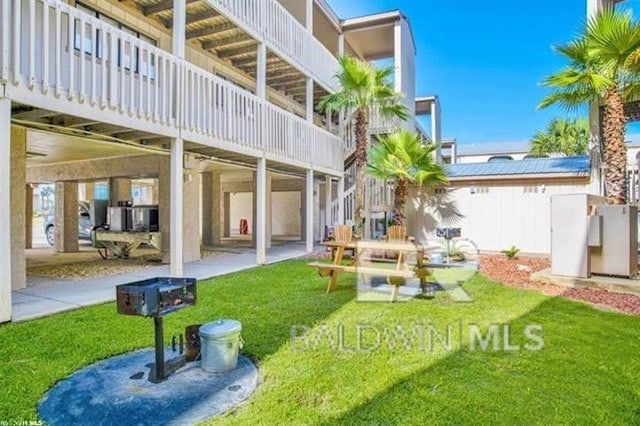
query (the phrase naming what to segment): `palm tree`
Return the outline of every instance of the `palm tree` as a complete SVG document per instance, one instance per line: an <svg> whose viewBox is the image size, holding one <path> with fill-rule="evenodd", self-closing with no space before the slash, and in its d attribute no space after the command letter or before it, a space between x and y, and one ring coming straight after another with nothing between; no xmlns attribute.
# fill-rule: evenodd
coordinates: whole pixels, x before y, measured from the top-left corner
<svg viewBox="0 0 640 426"><path fill-rule="evenodd" d="M397 117L404 120L408 119L408 109L399 102L401 94L396 93L388 81L394 72L393 67L377 68L373 64L345 55L339 58L339 70L336 77L341 87L340 91L326 96L321 100L318 107L319 111L355 111L355 130L356 144L355 153L356 175L355 204L355 233L362 235L362 230L364 203L364 170L367 163L367 150L368 116L371 108L377 107L383 117L390 118Z"/></svg>
<svg viewBox="0 0 640 426"><path fill-rule="evenodd" d="M540 131L535 134L531 141L530 153L540 155L558 153L568 156L572 156L586 154L588 150L588 146L590 130L588 120L584 119L575 119L569 120L556 118L549 123L545 131Z"/></svg>
<svg viewBox="0 0 640 426"><path fill-rule="evenodd" d="M405 130L400 131L380 137L379 142L369 150L369 162L366 168L366 173L387 181L394 180L394 195L393 218L394 224L403 225L406 218L405 209L408 198L409 184L416 184L421 187L447 183L447 175L443 167L435 161L434 153L437 148L435 144L424 140L418 133Z"/></svg>
<svg viewBox="0 0 640 426"><path fill-rule="evenodd" d="M624 111L624 102L637 99L640 92L640 26L634 19L630 11L622 12L610 8L604 10L590 19L577 39L556 47L557 51L568 59L569 64L563 69L545 79L543 85L551 88L555 91L546 97L538 107L543 108L556 103L570 110L591 102L598 102L604 107L602 136L603 135L602 147L605 166L605 179L607 191L607 199L610 204L623 204L627 203L626 158L626 147L624 141L626 122Z"/></svg>

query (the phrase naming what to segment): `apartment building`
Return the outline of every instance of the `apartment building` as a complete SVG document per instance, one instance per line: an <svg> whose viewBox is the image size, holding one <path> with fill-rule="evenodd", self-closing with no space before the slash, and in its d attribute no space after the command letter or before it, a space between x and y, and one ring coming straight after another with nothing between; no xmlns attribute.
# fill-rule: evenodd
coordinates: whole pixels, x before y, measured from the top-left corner
<svg viewBox="0 0 640 426"><path fill-rule="evenodd" d="M439 141L439 107L437 97L415 98L414 39L408 19L399 11L341 20L324 0L8 0L0 2L0 230L0 270L7 272L0 286L0 322L11 320L11 290L26 287L25 248L30 247L32 185L46 182L56 186L55 252L78 251L78 183L108 182L111 203L131 198L131 179L156 179L156 201L159 205L163 253L174 275L181 275L184 262L199 260L201 244L214 246L233 231L232 218L248 217L258 265L264 263L273 237L273 228L295 228L310 252L327 225L350 220L353 209L349 191L354 191L347 160L355 148L350 112L318 113L316 106L322 97L339 89L334 77L338 67L337 56L346 53L368 61L391 60L395 68L394 85L413 115L408 123L386 122L371 111L371 134L388 132L401 124L425 132L415 120L415 114L431 114L431 136ZM369 205L374 210L389 202L389 191L384 183L370 183L377 186L381 206ZM279 223L286 215L288 226Z"/></svg>

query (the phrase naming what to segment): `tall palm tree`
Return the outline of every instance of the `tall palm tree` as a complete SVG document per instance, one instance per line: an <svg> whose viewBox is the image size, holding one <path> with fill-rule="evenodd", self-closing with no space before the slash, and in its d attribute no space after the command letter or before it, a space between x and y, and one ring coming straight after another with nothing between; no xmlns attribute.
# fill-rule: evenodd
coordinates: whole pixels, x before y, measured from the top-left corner
<svg viewBox="0 0 640 426"><path fill-rule="evenodd" d="M610 8L604 10L590 19L577 39L556 47L557 51L568 59L569 64L563 69L545 79L543 85L555 91L546 97L539 106L541 109L556 103L570 110L590 102L598 102L604 106L602 137L602 145L605 167L605 179L607 191L607 199L610 204L626 204L627 198L625 128L624 102L637 99L640 92L640 26L634 19L630 11L622 12Z"/></svg>
<svg viewBox="0 0 640 426"><path fill-rule="evenodd" d="M408 197L409 184L416 184L421 187L447 183L447 175L442 165L438 164L435 160L434 154L437 148L435 144L423 140L420 134L404 130L382 136L377 144L373 145L369 151L369 161L366 169L367 173L384 180L394 180L394 195L393 218L394 224L403 225L406 218L405 210Z"/></svg>
<svg viewBox="0 0 640 426"><path fill-rule="evenodd" d="M538 131L531 140L530 153L538 155L558 153L568 156L572 156L586 154L588 150L588 146L590 130L588 120L584 119L575 119L569 120L557 118L550 121L545 131Z"/></svg>
<svg viewBox="0 0 640 426"><path fill-rule="evenodd" d="M395 92L389 81L394 72L392 67L378 68L371 63L359 60L347 55L339 58L339 70L336 77L341 87L340 91L326 96L320 101L318 109L322 111L355 111L355 130L356 144L355 153L356 175L355 204L355 233L362 235L362 230L364 203L364 170L367 163L367 139L369 112L371 108L377 107L383 117L390 118L397 117L404 120L408 119L408 109L399 102L401 94Z"/></svg>

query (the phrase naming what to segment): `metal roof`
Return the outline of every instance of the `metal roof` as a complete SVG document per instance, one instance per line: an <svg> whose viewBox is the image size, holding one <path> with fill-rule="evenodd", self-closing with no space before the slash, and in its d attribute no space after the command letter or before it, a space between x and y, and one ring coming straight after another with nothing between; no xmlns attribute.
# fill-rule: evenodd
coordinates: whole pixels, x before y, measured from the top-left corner
<svg viewBox="0 0 640 426"><path fill-rule="evenodd" d="M583 156L552 158L544 158L517 160L513 160L495 161L483 163L469 163L448 165L446 168L449 178L495 176L528 175L574 175L585 176L590 174L590 161L589 156Z"/></svg>

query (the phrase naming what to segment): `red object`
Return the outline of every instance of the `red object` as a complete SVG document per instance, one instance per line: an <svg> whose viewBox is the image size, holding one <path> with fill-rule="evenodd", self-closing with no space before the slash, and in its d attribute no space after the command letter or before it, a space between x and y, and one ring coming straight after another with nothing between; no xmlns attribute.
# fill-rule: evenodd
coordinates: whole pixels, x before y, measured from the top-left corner
<svg viewBox="0 0 640 426"><path fill-rule="evenodd" d="M247 219L241 219L240 222L240 227L239 227L241 236L242 235L247 235L248 233L248 223Z"/></svg>

